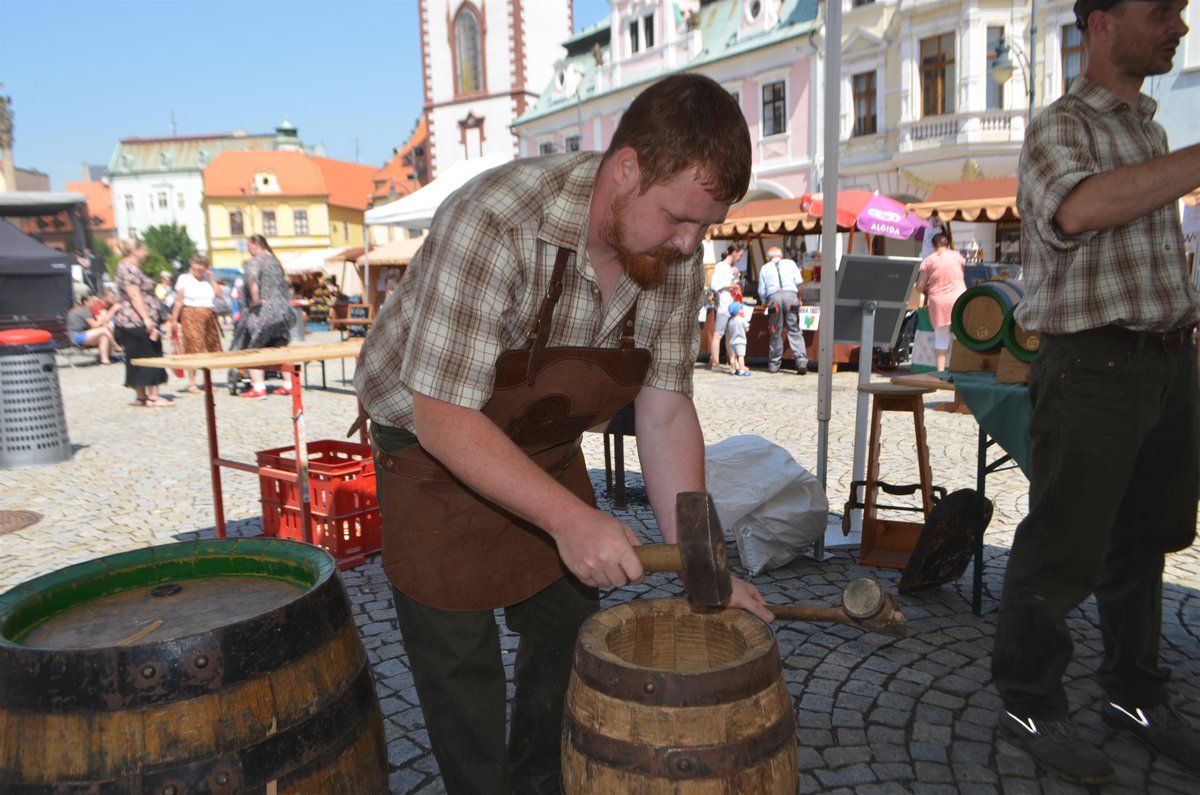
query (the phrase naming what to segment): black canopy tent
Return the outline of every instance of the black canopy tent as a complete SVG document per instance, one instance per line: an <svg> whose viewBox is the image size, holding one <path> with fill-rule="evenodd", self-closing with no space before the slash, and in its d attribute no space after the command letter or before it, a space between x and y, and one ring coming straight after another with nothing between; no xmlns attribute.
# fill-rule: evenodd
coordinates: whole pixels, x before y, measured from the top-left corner
<svg viewBox="0 0 1200 795"><path fill-rule="evenodd" d="M0 328L34 327L48 330L57 335L61 335L65 325L65 317L72 305L71 270L72 256L44 245L23 233L8 222L0 221Z"/></svg>

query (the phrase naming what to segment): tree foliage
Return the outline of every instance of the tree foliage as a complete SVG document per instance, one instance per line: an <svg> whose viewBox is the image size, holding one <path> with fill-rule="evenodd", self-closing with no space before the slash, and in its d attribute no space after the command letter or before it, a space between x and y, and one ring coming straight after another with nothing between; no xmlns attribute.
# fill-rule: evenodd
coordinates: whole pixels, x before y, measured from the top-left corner
<svg viewBox="0 0 1200 795"><path fill-rule="evenodd" d="M143 270L152 275L157 275L167 263L170 270L175 271L184 268L191 257L197 253L197 247L188 234L185 226L173 223L150 227L143 231L142 238L150 252L151 256L143 266ZM160 255L156 259L155 254Z"/></svg>

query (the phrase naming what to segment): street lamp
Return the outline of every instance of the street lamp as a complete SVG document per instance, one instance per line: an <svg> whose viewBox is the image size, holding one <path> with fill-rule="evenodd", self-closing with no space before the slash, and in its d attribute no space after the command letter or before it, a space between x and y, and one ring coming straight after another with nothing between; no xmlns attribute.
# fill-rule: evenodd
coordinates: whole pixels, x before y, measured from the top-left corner
<svg viewBox="0 0 1200 795"><path fill-rule="evenodd" d="M1002 34L997 46L995 59L991 63L989 73L998 84L1005 84L1012 76L1018 63L1014 62L1012 55L1015 54L1022 68L1022 73L1029 102L1029 118L1031 122L1034 111L1034 88L1030 75L1031 68L1030 62L1015 43L1010 46Z"/></svg>
<svg viewBox="0 0 1200 795"><path fill-rule="evenodd" d="M1010 79L1015 69L1011 53L1015 54L1022 62L1022 70L1029 103L1029 116L1028 121L1032 122L1035 104L1036 77L1032 73L1035 60L1037 37L1037 0L1030 0L1030 41L1028 59L1015 43L1010 45L1002 33L996 49L996 56L990 67L990 74L1001 86Z"/></svg>

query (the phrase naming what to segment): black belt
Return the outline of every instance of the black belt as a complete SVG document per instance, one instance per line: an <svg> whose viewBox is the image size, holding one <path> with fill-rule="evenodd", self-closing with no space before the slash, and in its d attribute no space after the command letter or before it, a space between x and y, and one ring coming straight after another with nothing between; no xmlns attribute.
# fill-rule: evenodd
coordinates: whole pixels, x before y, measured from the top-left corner
<svg viewBox="0 0 1200 795"><path fill-rule="evenodd" d="M1078 332L1073 336L1082 337L1087 336L1115 340L1135 345L1143 349L1150 348L1157 348L1165 350L1173 350L1189 344L1192 339L1194 325L1190 325L1166 332L1132 330L1121 326L1111 324Z"/></svg>

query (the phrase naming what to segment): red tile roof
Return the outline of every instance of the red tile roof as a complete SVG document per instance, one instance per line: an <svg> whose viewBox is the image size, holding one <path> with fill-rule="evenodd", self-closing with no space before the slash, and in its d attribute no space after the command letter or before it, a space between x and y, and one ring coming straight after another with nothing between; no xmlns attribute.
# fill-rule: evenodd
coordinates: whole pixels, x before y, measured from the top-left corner
<svg viewBox="0 0 1200 795"><path fill-rule="evenodd" d="M205 196L217 198L241 197L248 191L257 173L267 171L274 173L280 191L260 194L265 195L292 197L326 197L330 205L365 210L367 206L367 197L372 188L373 167L322 158L311 157L305 153L297 151L226 151L218 155L203 172Z"/></svg>

